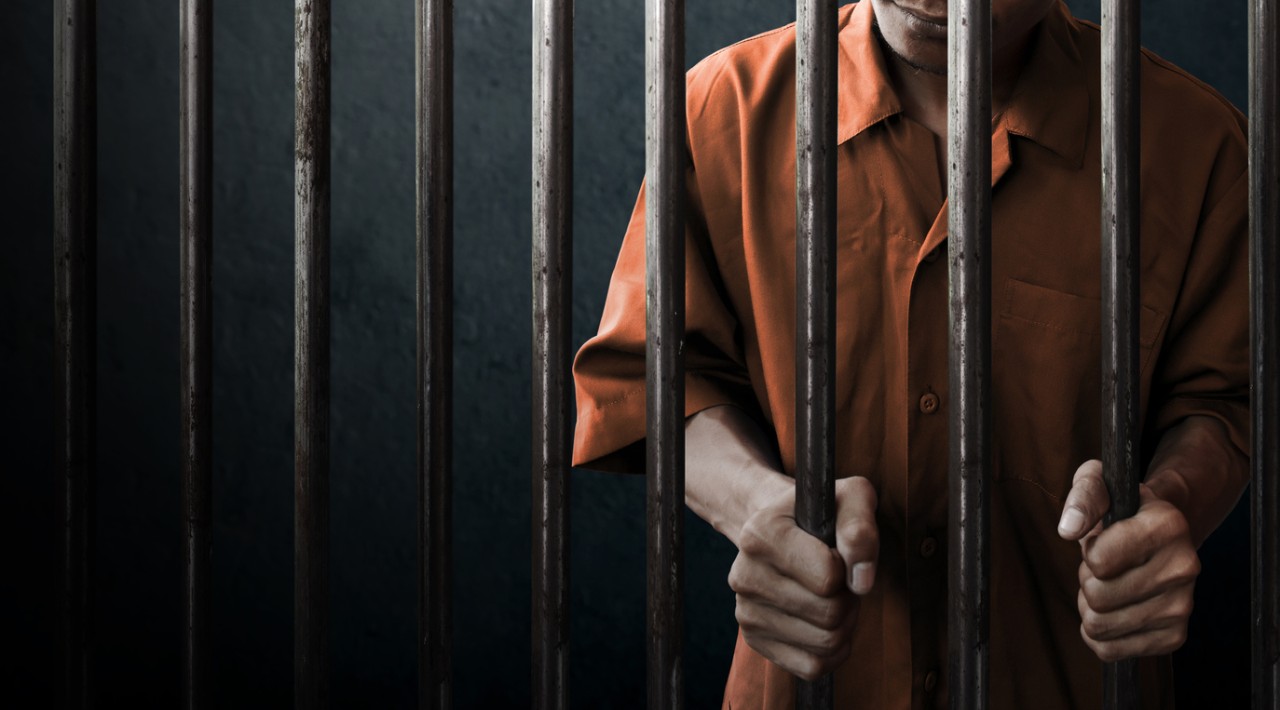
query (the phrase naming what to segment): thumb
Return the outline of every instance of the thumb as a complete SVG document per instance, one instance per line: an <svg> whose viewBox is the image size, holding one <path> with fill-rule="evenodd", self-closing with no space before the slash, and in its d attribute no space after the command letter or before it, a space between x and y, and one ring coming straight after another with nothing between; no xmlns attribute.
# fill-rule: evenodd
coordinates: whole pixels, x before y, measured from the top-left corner
<svg viewBox="0 0 1280 710"><path fill-rule="evenodd" d="M1087 461L1079 467L1074 476L1072 488L1067 497L1058 526L1059 536L1067 540L1079 540L1097 525L1109 509L1110 500L1102 475L1102 462L1095 459Z"/></svg>
<svg viewBox="0 0 1280 710"><path fill-rule="evenodd" d="M879 539L875 513L878 503L874 488L866 477L856 476L837 481L837 508L836 535L837 551L844 562L847 572L847 585L852 592L860 595L868 593L874 584L879 550Z"/></svg>

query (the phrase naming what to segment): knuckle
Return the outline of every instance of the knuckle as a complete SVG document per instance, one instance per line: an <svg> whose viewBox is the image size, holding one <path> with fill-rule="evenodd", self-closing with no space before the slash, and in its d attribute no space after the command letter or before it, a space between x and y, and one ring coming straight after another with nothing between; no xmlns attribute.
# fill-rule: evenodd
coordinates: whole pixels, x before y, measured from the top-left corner
<svg viewBox="0 0 1280 710"><path fill-rule="evenodd" d="M1084 546L1082 554L1082 564L1086 566L1092 576L1098 576L1102 570L1102 566L1105 561L1105 556L1100 549L1096 539Z"/></svg>
<svg viewBox="0 0 1280 710"><path fill-rule="evenodd" d="M1073 476L1073 481L1079 481L1083 479L1096 478L1101 476L1102 468L1102 462L1098 459L1091 459L1080 465Z"/></svg>
<svg viewBox="0 0 1280 710"><path fill-rule="evenodd" d="M1106 634L1109 629L1109 625L1103 617L1091 609L1086 609L1084 614L1082 614L1082 626L1087 634L1092 638L1097 639Z"/></svg>
<svg viewBox="0 0 1280 710"><path fill-rule="evenodd" d="M1193 549L1187 548L1182 556L1181 574L1180 578L1186 581L1195 579L1199 574L1201 570L1201 563L1198 556Z"/></svg>
<svg viewBox="0 0 1280 710"><path fill-rule="evenodd" d="M1190 617L1194 604L1192 595L1188 594L1182 594L1173 600L1169 607L1169 616L1174 619L1184 620Z"/></svg>
<svg viewBox="0 0 1280 710"><path fill-rule="evenodd" d="M1087 633L1083 624L1079 628L1079 632L1082 639L1089 648L1094 651L1095 655L1101 657L1102 651L1102 644L1096 641Z"/></svg>
<svg viewBox="0 0 1280 710"><path fill-rule="evenodd" d="M794 666L791 670L793 674L805 681L813 681L821 676L819 660L813 654L805 653L801 653L799 658L796 659Z"/></svg>
<svg viewBox="0 0 1280 710"><path fill-rule="evenodd" d="M1092 581L1094 577L1091 570L1086 561L1082 561L1078 568L1078 583L1080 588L1082 589Z"/></svg>
<svg viewBox="0 0 1280 710"><path fill-rule="evenodd" d="M732 565L727 578L728 586L735 592L740 594L746 590L747 586L747 572L743 557L740 555Z"/></svg>
<svg viewBox="0 0 1280 710"><path fill-rule="evenodd" d="M738 624L745 630L753 630L758 628L759 624L758 614L752 605L739 594L735 608L735 617Z"/></svg>
<svg viewBox="0 0 1280 710"><path fill-rule="evenodd" d="M815 640L815 644L816 648L826 655L830 655L839 651L843 644L843 634L838 630L824 629L818 635Z"/></svg>
<svg viewBox="0 0 1280 710"><path fill-rule="evenodd" d="M1090 473L1079 478L1076 483L1080 495L1076 496L1075 502L1083 506L1091 512L1092 505L1108 497L1105 486L1100 476Z"/></svg>
<svg viewBox="0 0 1280 710"><path fill-rule="evenodd" d="M863 519L855 519L846 523L843 530L845 539L855 547L873 549L878 547L878 530L873 522Z"/></svg>
<svg viewBox="0 0 1280 710"><path fill-rule="evenodd" d="M822 629L831 630L839 628L844 618L844 614L841 605L833 601L824 601L818 608L815 621L817 626Z"/></svg>
<svg viewBox="0 0 1280 710"><path fill-rule="evenodd" d="M1081 585L1080 591L1080 595L1086 608L1090 610L1100 609L1103 601L1102 588L1102 584L1097 580L1091 578Z"/></svg>
<svg viewBox="0 0 1280 710"><path fill-rule="evenodd" d="M873 507L877 505L878 501L876 491L868 478L861 476L855 476L850 478L850 484L855 494L867 500Z"/></svg>
<svg viewBox="0 0 1280 710"><path fill-rule="evenodd" d="M822 613L820 613L820 622L818 626L831 629L840 628L845 622L845 617L847 609L845 605L833 600L822 605Z"/></svg>
<svg viewBox="0 0 1280 710"><path fill-rule="evenodd" d="M844 580L844 575L842 566L829 563L825 565L815 580L816 584L816 590L819 595L825 597L829 597L834 595L843 588Z"/></svg>
<svg viewBox="0 0 1280 710"><path fill-rule="evenodd" d="M763 525L757 517L752 517L744 524L740 535L739 544L740 552L752 557L760 557L766 555L770 548L763 529Z"/></svg>
<svg viewBox="0 0 1280 710"><path fill-rule="evenodd" d="M1162 517L1162 531L1167 537L1167 539L1177 539L1189 536L1189 524L1185 517L1171 505L1169 505L1166 513Z"/></svg>

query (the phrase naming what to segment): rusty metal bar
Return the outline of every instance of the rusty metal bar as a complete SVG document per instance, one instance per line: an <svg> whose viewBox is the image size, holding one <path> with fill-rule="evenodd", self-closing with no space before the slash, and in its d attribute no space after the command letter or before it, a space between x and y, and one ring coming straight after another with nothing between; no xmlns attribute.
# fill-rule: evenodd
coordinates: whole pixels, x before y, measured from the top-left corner
<svg viewBox="0 0 1280 710"><path fill-rule="evenodd" d="M989 642L989 486L991 467L990 377L991 355L991 0L958 0L949 6L948 133L948 172L950 327L952 345L949 360L950 423L949 518L949 675L951 708L979 709L987 707Z"/></svg>
<svg viewBox="0 0 1280 710"><path fill-rule="evenodd" d="M453 0L417 0L415 7L416 216L417 388L418 425L417 440L419 592L418 707L440 709L452 707L452 529L453 279Z"/></svg>
<svg viewBox="0 0 1280 710"><path fill-rule="evenodd" d="M1135 0L1104 0L1102 7L1102 322L1102 452L1103 472L1111 503L1104 525L1132 516L1137 511L1141 472L1139 401L1140 376L1138 354L1140 286L1139 214L1139 108L1140 4ZM1103 675L1103 706L1110 709L1139 707L1136 658L1105 664Z"/></svg>
<svg viewBox="0 0 1280 710"><path fill-rule="evenodd" d="M304 708L328 707L329 585L329 430L330 358L329 350L330 216L330 0L296 0L295 215L295 597L295 707Z"/></svg>
<svg viewBox="0 0 1280 710"><path fill-rule="evenodd" d="M189 710L207 706L213 694L209 682L209 597L211 541L211 381L212 97L212 0L183 0L180 9L180 218L181 440L184 560L182 705Z"/></svg>
<svg viewBox="0 0 1280 710"><path fill-rule="evenodd" d="M797 0L796 47L796 184L797 206L796 245L796 324L796 521L803 529L835 548L835 425L834 374L835 370L836 160L836 53L837 13L835 0ZM798 681L796 689L796 706L802 710L814 710L833 707L834 691L832 674L812 682Z"/></svg>
<svg viewBox="0 0 1280 710"><path fill-rule="evenodd" d="M1280 0L1251 0L1249 13L1250 49L1250 97L1249 102L1250 194L1252 397L1252 693L1254 710L1280 710L1280 498L1280 450L1274 444L1280 437L1280 299L1277 285L1280 280L1280 168L1277 157L1280 146Z"/></svg>
<svg viewBox="0 0 1280 710"><path fill-rule="evenodd" d="M92 701L91 588L93 574L92 513L96 432L96 218L97 214L96 47L96 0L57 0L53 9L54 59L53 111L54 115L54 409L55 470L60 560L58 594L61 667L58 690L60 707L88 707Z"/></svg>
<svg viewBox="0 0 1280 710"><path fill-rule="evenodd" d="M647 428L646 447L647 505L647 699L650 709L680 710L684 705L683 658L683 540L684 491L684 365L682 355L685 319L685 234L684 229L686 150L685 51L684 0L646 0L646 233L647 331L646 354Z"/></svg>
<svg viewBox="0 0 1280 710"><path fill-rule="evenodd" d="M574 405L569 364L571 356L573 165L573 0L533 0L533 216L532 274L533 350L532 591L532 691L535 708L563 710L568 707L569 595L569 483Z"/></svg>

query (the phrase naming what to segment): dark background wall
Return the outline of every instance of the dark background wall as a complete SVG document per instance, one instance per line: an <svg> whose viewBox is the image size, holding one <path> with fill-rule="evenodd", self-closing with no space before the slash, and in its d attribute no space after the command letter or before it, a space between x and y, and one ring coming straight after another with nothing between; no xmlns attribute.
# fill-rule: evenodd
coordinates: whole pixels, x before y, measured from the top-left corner
<svg viewBox="0 0 1280 710"><path fill-rule="evenodd" d="M367 1L333 3L332 529L333 691L337 707L409 706L415 683L413 164L413 2ZM99 8L99 409L96 614L100 697L137 706L172 706L178 693L180 624L178 417L177 3L116 0ZM280 707L291 698L292 334L292 2L217 0L215 12L214 567L215 684L224 705ZM516 0L469 0L456 6L456 688L458 707L520 706L528 704L529 595L530 9ZM5 692L38 707L52 690L55 551L52 484L51 3L14 0L0 8L0 537ZM575 342L595 331L612 265L643 171L643 3L638 0L581 0L576 15ZM573 476L573 700L577 707L640 707L643 700L644 493L641 478L579 472ZM1206 549L1191 640L1178 659L1186 707L1205 689L1244 693L1248 675L1247 515L1242 506ZM735 550L692 515L687 528L687 679L692 708L718 704L734 641L733 598L724 581ZM1244 0L1146 2L1145 42L1244 105L1247 97ZM688 0L690 64L723 45L792 20L792 0ZM1097 20L1097 2L1072 2L1079 14Z"/></svg>

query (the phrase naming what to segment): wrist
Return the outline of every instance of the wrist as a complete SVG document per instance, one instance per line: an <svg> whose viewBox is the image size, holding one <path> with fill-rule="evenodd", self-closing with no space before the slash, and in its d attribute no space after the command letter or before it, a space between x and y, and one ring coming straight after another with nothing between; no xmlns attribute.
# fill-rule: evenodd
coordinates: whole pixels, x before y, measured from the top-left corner
<svg viewBox="0 0 1280 710"><path fill-rule="evenodd" d="M735 506L726 506L737 513L732 520L726 520L723 525L714 525L717 529L734 543L735 547L739 546L742 530L749 520L763 511L778 504L778 499L794 492L794 480L772 468L762 465L752 465L742 469L735 478L738 484L734 486L739 503Z"/></svg>

